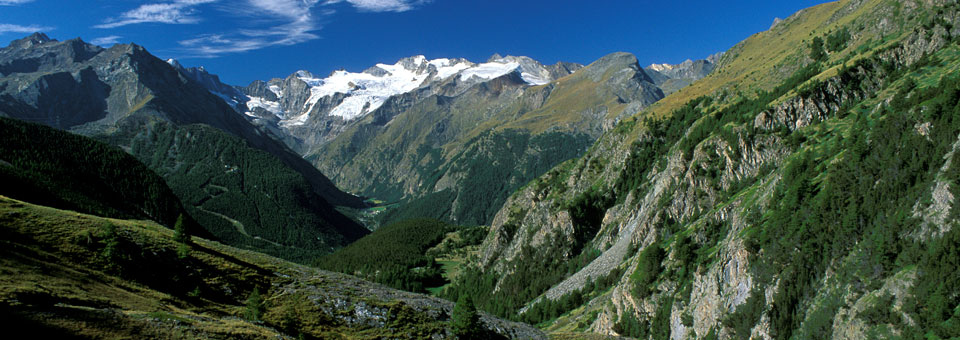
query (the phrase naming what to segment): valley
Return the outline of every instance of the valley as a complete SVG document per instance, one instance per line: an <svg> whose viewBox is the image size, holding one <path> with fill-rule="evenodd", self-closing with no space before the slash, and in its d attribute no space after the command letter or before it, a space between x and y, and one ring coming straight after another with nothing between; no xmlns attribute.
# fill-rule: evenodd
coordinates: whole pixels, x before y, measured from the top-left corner
<svg viewBox="0 0 960 340"><path fill-rule="evenodd" d="M357 73L342 69L323 74L303 70L243 86L224 83L218 75L175 59L162 60L135 43L102 47L77 39L60 41L36 32L0 50L0 316L35 336L59 338L391 339L952 339L960 337L960 212L956 206L960 172L960 4L951 0L840 0L803 9L707 58L641 66L641 55L610 51L593 62L548 64L529 57L495 54L484 61L419 55L378 63Z"/></svg>

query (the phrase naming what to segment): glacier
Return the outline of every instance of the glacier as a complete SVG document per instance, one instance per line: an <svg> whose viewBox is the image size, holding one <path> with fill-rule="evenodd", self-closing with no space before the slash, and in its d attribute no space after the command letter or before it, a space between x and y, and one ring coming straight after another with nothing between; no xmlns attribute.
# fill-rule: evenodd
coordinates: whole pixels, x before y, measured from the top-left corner
<svg viewBox="0 0 960 340"><path fill-rule="evenodd" d="M428 84L459 77L460 81L469 82L482 82L497 78L516 71L524 81L531 85L542 85L552 81L549 71L537 62L525 57L498 57L487 62L478 64L462 59L441 58L428 60L423 54L399 60L393 64L377 64L373 67L362 72L351 72L344 70L333 71L327 78L319 78L307 71L296 71L295 76L308 85L310 94L303 107L295 112L284 112L278 102L267 101L262 98L252 98L246 103L249 110L259 107L271 112L281 119L280 125L289 127L305 124L314 110L315 106L324 98L340 94L344 95L342 100L325 115L339 117L346 121L357 119L378 109L391 97L410 92ZM281 99L283 91L279 86L272 85L268 88Z"/></svg>

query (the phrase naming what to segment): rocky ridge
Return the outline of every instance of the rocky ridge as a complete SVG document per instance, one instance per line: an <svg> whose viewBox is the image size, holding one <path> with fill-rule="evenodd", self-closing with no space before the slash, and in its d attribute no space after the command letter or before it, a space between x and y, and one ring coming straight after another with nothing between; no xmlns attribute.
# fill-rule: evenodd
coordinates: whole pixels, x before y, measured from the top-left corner
<svg viewBox="0 0 960 340"><path fill-rule="evenodd" d="M709 56L705 59L697 60L687 60L679 64L653 64L643 68L651 77L656 85L662 89L666 96L696 81L705 77L711 73L723 55L723 51Z"/></svg>

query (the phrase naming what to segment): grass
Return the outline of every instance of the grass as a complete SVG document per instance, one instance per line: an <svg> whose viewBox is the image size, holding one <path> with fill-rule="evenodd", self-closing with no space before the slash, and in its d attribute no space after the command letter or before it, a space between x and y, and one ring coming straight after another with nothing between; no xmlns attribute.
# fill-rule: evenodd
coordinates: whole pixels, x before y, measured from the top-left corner
<svg viewBox="0 0 960 340"><path fill-rule="evenodd" d="M456 259L452 258L447 258L443 259L438 259L437 262L441 265L441 269L443 272L443 277L448 281L448 283L438 287L427 288L427 291L434 296L441 296L441 294L446 287L450 285L449 281L453 282L459 273L461 264L465 262L465 259L459 258Z"/></svg>
<svg viewBox="0 0 960 340"><path fill-rule="evenodd" d="M471 262L471 258L475 258L480 253L480 245L471 245L461 246L462 240L461 233L464 231L454 231L446 234L445 238L437 245L426 252L428 254L433 256L441 267L443 277L448 283L438 287L427 288L429 294L440 297L444 289L454 282L462 270L463 266Z"/></svg>
<svg viewBox="0 0 960 340"><path fill-rule="evenodd" d="M93 337L117 338L130 336L139 337L187 338L205 335L216 337L228 337L241 334L257 337L276 337L276 332L262 326L220 318L209 318L210 315L230 316L239 312L238 306L204 301L203 308L182 308L191 304L182 298L109 272L101 261L87 251L88 240L93 238L109 224L116 226L118 233L143 246L143 250L152 253L166 247L173 248L172 231L152 222L109 219L33 205L0 196L0 232L3 236L0 258L0 308L14 319L45 329ZM178 330L168 324L173 321L189 325L189 330Z"/></svg>
<svg viewBox="0 0 960 340"><path fill-rule="evenodd" d="M39 206L0 196L0 318L29 328L36 334L59 338L78 336L95 338L256 339L303 336L308 339L428 338L433 334L442 333L446 323L429 317L427 313L446 313L438 310L444 303L424 296L391 290L344 275L320 271L258 253L243 250L195 237L188 258L178 259L172 231L153 222L110 219ZM243 320L247 297L254 287L259 288L264 300L265 312L262 323ZM384 313L385 327L349 323L342 317L360 308L367 308L373 313ZM111 260L104 256L105 242L116 234L118 255Z"/></svg>
<svg viewBox="0 0 960 340"><path fill-rule="evenodd" d="M723 58L725 64L710 75L680 90L655 104L647 114L656 117L662 117L678 109L694 98L712 94L723 89L749 94L761 89L770 90L791 74L795 69L779 69L790 61L799 61L803 54L797 47L806 44L813 34L823 27L834 13L843 6L841 2L832 2L806 9L803 14L795 15L782 22L770 30L755 34L729 50Z"/></svg>

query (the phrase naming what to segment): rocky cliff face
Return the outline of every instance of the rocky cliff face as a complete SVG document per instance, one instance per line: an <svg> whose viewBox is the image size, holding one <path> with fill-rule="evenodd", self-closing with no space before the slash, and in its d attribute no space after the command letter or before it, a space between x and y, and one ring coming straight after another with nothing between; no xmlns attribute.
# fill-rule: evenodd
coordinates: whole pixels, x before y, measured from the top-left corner
<svg viewBox="0 0 960 340"><path fill-rule="evenodd" d="M956 65L953 23L957 21L957 4L883 1L852 1L823 5L797 14L729 51L721 67L692 89L703 96L668 114L655 108L623 123L601 138L583 157L551 170L510 197L496 216L479 258L452 290L452 294L471 294L487 300L486 308L532 322L554 319L553 328L577 327L604 334L677 339L710 337L727 338L856 338L913 332L923 316L904 306L904 301L928 300L912 265L898 265L871 257L892 242L908 253L913 235L923 235L931 245L952 238L936 227L956 223L942 219L953 201L944 179L959 131L947 130L931 138L929 127L936 123L911 113L930 110L916 84L930 78L939 79ZM840 216L815 223L817 214L856 216L863 206L840 208L818 205L808 217L779 218L825 198L892 187L877 184L835 193L832 186L840 186L847 166L872 174L878 183L903 181L923 194L908 197L909 205L881 203L883 214L916 217L896 226L877 221L862 229L841 229ZM859 140L879 150L890 147L937 145L928 170L921 170L923 181L909 182L880 174L885 169L906 169L877 150L869 166L850 156L870 153L852 140ZM746 99L729 97L730 87L751 88L738 71L746 65L772 65L757 59L753 49L763 47L773 66L753 70L779 79L771 89L765 85L771 78L754 80L769 91ZM825 60L811 60L808 39L804 48L786 47L778 51L763 42L793 36L822 36L828 53ZM898 10L919 18L938 11L945 20L891 22L887 15ZM875 140L883 135L912 141L889 145ZM809 251L825 248L835 252L821 259ZM884 45L876 41L885 34L899 37ZM798 61L803 63L790 74L779 71ZM877 241L878 234L893 234L896 241ZM826 30L815 29L840 22L845 24ZM892 202L899 198L887 197L878 202ZM849 241L822 240L839 237Z"/></svg>

